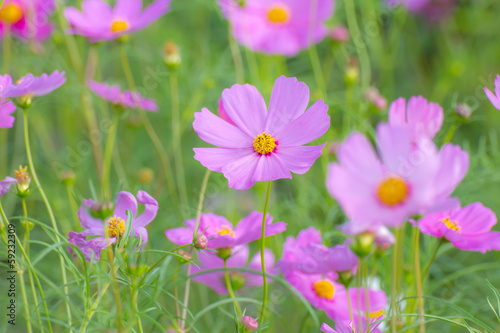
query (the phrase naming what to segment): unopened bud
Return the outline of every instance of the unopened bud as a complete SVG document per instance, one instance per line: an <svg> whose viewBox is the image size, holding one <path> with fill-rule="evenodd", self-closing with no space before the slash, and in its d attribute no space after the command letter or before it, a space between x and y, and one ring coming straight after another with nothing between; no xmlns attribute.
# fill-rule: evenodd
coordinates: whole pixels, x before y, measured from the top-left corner
<svg viewBox="0 0 500 333"><path fill-rule="evenodd" d="M258 325L257 321L253 318L249 316L244 316L241 318L241 322L248 331L255 331L258 329Z"/></svg>
<svg viewBox="0 0 500 333"><path fill-rule="evenodd" d="M93 217L98 218L104 220L112 215L113 215L114 208L114 204L111 202L95 202L90 208L90 212Z"/></svg>
<svg viewBox="0 0 500 333"><path fill-rule="evenodd" d="M178 47L175 43L171 42L167 42L164 46L164 51L163 60L166 66L171 69L175 69L180 66L181 62L181 57L180 52Z"/></svg>
<svg viewBox="0 0 500 333"><path fill-rule="evenodd" d="M226 260L231 257L232 249L231 247L227 247L225 248L221 248L217 249L217 256L224 260Z"/></svg>
<svg viewBox="0 0 500 333"><path fill-rule="evenodd" d="M180 264L185 264L192 260L192 255L189 253L183 250L178 250L178 254L182 257L177 257L178 260Z"/></svg>
<svg viewBox="0 0 500 333"><path fill-rule="evenodd" d="M29 193L29 187L31 179L27 171L27 166L23 167L19 165L19 170L15 170L15 177L17 181L17 191L18 196L22 197L26 197Z"/></svg>
<svg viewBox="0 0 500 333"><path fill-rule="evenodd" d="M348 28L342 25L334 26L330 34L330 38L335 41L340 43L349 41L350 37L350 34Z"/></svg>
<svg viewBox="0 0 500 333"><path fill-rule="evenodd" d="M357 80L359 76L359 67L358 63L356 59L351 59L347 68L345 72L345 76L344 78L347 85L353 85Z"/></svg>
<svg viewBox="0 0 500 333"><path fill-rule="evenodd" d="M386 109L388 105L386 98L382 96L378 96L373 102L374 106L379 110L381 110L381 111Z"/></svg>
<svg viewBox="0 0 500 333"><path fill-rule="evenodd" d="M195 240L195 247L198 249L206 249L208 245L208 238L204 235L198 235Z"/></svg>
<svg viewBox="0 0 500 333"><path fill-rule="evenodd" d="M364 232L357 235L354 239L354 240L350 245L351 249L358 257L363 258L364 258L374 251L374 241L375 237L373 233L369 232Z"/></svg>
<svg viewBox="0 0 500 333"><path fill-rule="evenodd" d="M455 111L457 115L465 119L467 119L471 117L472 112L470 108L467 104L458 104L456 107Z"/></svg>
<svg viewBox="0 0 500 333"><path fill-rule="evenodd" d="M151 183L153 181L154 177L154 172L152 169L148 168L143 168L139 170L138 178L140 183L147 185Z"/></svg>
<svg viewBox="0 0 500 333"><path fill-rule="evenodd" d="M66 170L62 172L60 176L61 180L61 181L65 186L69 186L75 183L75 174L73 171L69 170Z"/></svg>

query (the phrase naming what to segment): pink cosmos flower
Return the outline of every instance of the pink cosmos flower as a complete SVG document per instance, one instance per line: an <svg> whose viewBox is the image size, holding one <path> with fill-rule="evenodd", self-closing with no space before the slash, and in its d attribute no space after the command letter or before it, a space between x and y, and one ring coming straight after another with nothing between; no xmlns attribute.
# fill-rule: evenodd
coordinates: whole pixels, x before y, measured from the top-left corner
<svg viewBox="0 0 500 333"><path fill-rule="evenodd" d="M280 54L288 56L296 55L301 49L306 49L311 45L319 42L329 33L325 23L333 14L334 6L334 0L273 0L269 1L257 0L246 0L242 6L237 0L219 0L219 3L226 18L230 21L233 35L239 43L254 51L270 54Z"/></svg>
<svg viewBox="0 0 500 333"><path fill-rule="evenodd" d="M480 252L484 253L493 250L500 250L500 232L489 231L497 223L497 219L493 211L478 202L462 208L458 205L452 209L426 215L417 222L419 223L412 222L418 226L421 232L439 238L444 237L456 247L463 250Z"/></svg>
<svg viewBox="0 0 500 333"><path fill-rule="evenodd" d="M487 87L483 88L486 94L486 95L491 103L496 109L500 110L500 75L497 75L495 81L495 86L494 95Z"/></svg>
<svg viewBox="0 0 500 333"><path fill-rule="evenodd" d="M350 33L347 27L342 25L338 25L338 26L333 27L330 33L330 38L338 42L345 42L349 41L350 37Z"/></svg>
<svg viewBox="0 0 500 333"><path fill-rule="evenodd" d="M137 199L129 192L123 191L117 194L116 205L112 214L103 220L95 217L89 212L96 203L91 199L85 200L77 213L81 224L85 230L79 233L73 232L69 232L69 242L79 247L88 262L91 260L95 262L99 261L102 249L118 241L118 239L124 235L126 229L127 217L126 211L131 209L132 215L132 222L130 234L141 240L141 250L147 242L148 238L148 234L145 227L155 218L158 210L158 202L146 192L140 190L137 194ZM144 204L146 208L141 215L137 216L137 203ZM97 236L97 237L87 240L87 236ZM69 253L74 253L72 248L68 247Z"/></svg>
<svg viewBox="0 0 500 333"><path fill-rule="evenodd" d="M13 125L15 118L11 115L16 109L15 105L10 101L4 98L0 98L0 128L9 128L13 127ZM12 80L10 76L8 75L1 76L0 74L0 93L4 89L11 85L12 85Z"/></svg>
<svg viewBox="0 0 500 333"><path fill-rule="evenodd" d="M112 40L123 35L138 31L148 26L166 13L169 10L170 0L156 0L147 7L141 13L142 5L142 1L138 0L117 0L114 9L105 0L84 0L82 4L82 13L73 7L67 7L64 12L67 19L72 27L71 33L83 35L92 42Z"/></svg>
<svg viewBox="0 0 500 333"><path fill-rule="evenodd" d="M384 317L380 316L381 317L371 318L369 327L366 327L366 320L363 321L363 326L361 330L357 328L355 329L355 324L352 320L346 321L340 321L335 323L335 329L331 328L330 326L325 323L322 324L321 329L322 332L331 333L355 333L353 332L364 333L379 332L377 328L381 323L374 323Z"/></svg>
<svg viewBox="0 0 500 333"><path fill-rule="evenodd" d="M224 107L223 102L221 97L218 102L218 111L219 117L233 125L236 126L229 117Z"/></svg>
<svg viewBox="0 0 500 333"><path fill-rule="evenodd" d="M237 189L250 189L256 181L267 181L285 178L292 178L290 171L299 174L304 174L321 154L324 144L319 146L303 146L322 136L330 127L330 119L327 113L328 107L320 99L306 111L309 100L309 88L295 78L288 78L281 76L276 81L272 94L268 112L264 99L254 86L248 85L235 85L222 93L223 106L229 118L235 125L216 116L204 107L201 113L195 113L194 129L201 139L220 148L194 148L195 158L204 166L213 171L222 172L229 182L229 187Z"/></svg>
<svg viewBox="0 0 500 333"><path fill-rule="evenodd" d="M401 5L405 7L409 11L416 14L420 14L424 16L427 20L432 21L438 21L446 17L451 11L456 3L456 0L385 0L388 4L393 6L397 5Z"/></svg>
<svg viewBox="0 0 500 333"><path fill-rule="evenodd" d="M396 241L394 236L388 228L384 226L380 225L369 225L362 223L357 223L353 221L340 225L338 229L347 235L352 236L356 236L361 234L366 233L372 234L374 239L374 243L378 249L382 249L384 250L390 247Z"/></svg>
<svg viewBox="0 0 500 333"><path fill-rule="evenodd" d="M25 40L32 39L38 41L42 41L49 37L52 31L52 26L49 21L49 17L55 9L55 5L53 0L5 0L0 11L0 35L4 35L8 29L13 34Z"/></svg>
<svg viewBox="0 0 500 333"><path fill-rule="evenodd" d="M120 106L126 108L140 109L157 112L158 108L156 102L152 99L148 99L141 96L142 95L138 92L127 91L121 92L119 85L110 86L105 83L100 83L93 81L89 81L87 84L90 89L98 96L115 105Z"/></svg>
<svg viewBox="0 0 500 333"><path fill-rule="evenodd" d="M30 73L18 80L17 84L12 84L0 90L0 98L26 97L33 98L31 97L42 96L48 94L60 87L66 81L65 72L60 72L56 70L51 75L43 74L39 77L35 77Z"/></svg>
<svg viewBox="0 0 500 333"><path fill-rule="evenodd" d="M9 192L12 185L17 184L18 180L14 178L10 177L6 177L4 180L0 181L0 198Z"/></svg>
<svg viewBox="0 0 500 333"><path fill-rule="evenodd" d="M421 139L433 139L442 126L444 115L442 107L436 103L431 103L421 96L410 97L407 105L405 99L401 97L392 102L389 109L389 123L394 126L406 126L410 132L410 136L414 142L418 141Z"/></svg>
<svg viewBox="0 0 500 333"><path fill-rule="evenodd" d="M338 150L338 162L330 165L326 184L329 191L339 202L344 211L349 218L365 225L381 224L393 227L399 226L411 216L424 213L432 206L448 197L456 186L464 177L469 165L468 154L459 147L451 144L446 144L439 153L433 141L422 138L417 142L413 142L409 132L406 127L378 124L376 136L379 156L377 155L368 139L361 134L355 132L348 137Z"/></svg>
<svg viewBox="0 0 500 333"><path fill-rule="evenodd" d="M210 213L201 215L199 230L203 234L209 239L207 247L212 249L225 248L231 248L240 245L246 244L261 238L261 233L263 214L258 212L253 212L241 220L235 228L226 218ZM184 222L185 227L170 229L165 232L168 239L172 242L179 245L185 245L193 243L193 236L196 222L196 218ZM271 236L285 231L287 225L283 222L272 223L273 218L269 215L266 220L266 232L265 236Z"/></svg>
<svg viewBox="0 0 500 333"><path fill-rule="evenodd" d="M259 286L263 284L263 280L262 275L244 272L231 271L231 268L245 268L262 272L261 261L261 256L260 252L256 253L248 263L249 251L248 246L244 245L236 248L233 256L227 259L227 263L231 284L234 290L239 290L243 288ZM220 271L204 274L193 277L193 280L206 285L219 294L228 294L225 281L224 271ZM200 263L198 267L192 266L192 275L206 271L216 269L224 269L224 260L214 254L207 251L199 254ZM275 259L272 251L266 249L264 253L267 274L277 274L274 265Z"/></svg>
<svg viewBox="0 0 500 333"><path fill-rule="evenodd" d="M292 237L288 237L284 245L285 250L283 254L283 258L279 260L278 265L282 271L286 272L296 270L303 273L310 274L322 274L332 272L340 273L341 272L355 272L358 262L358 258L350 249L348 245L349 241L343 245L339 245L329 248L321 244L321 233L312 226L307 229L300 231L296 238Z"/></svg>

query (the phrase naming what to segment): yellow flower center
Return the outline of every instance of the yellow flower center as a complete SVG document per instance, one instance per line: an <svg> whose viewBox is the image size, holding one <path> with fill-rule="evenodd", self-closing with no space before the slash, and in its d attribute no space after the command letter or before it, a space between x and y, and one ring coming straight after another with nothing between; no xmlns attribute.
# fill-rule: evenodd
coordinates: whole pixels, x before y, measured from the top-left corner
<svg viewBox="0 0 500 333"><path fill-rule="evenodd" d="M370 318L372 319L377 318L383 315L384 313L384 311L382 310L380 310L376 312L371 312L370 314Z"/></svg>
<svg viewBox="0 0 500 333"><path fill-rule="evenodd" d="M30 179L29 175L27 172L27 166L26 166L23 168L20 164L19 169L14 171L15 175L16 178L19 183L28 182L29 184L29 179Z"/></svg>
<svg viewBox="0 0 500 333"><path fill-rule="evenodd" d="M1 10L0 11L0 20L5 22L9 24L14 24L21 20L23 16L23 12L22 10L17 4L13 3L9 3L9 4L3 6Z"/></svg>
<svg viewBox="0 0 500 333"><path fill-rule="evenodd" d="M328 299L332 299L334 295L335 289L333 285L330 281L323 280L321 281L315 282L313 286L315 293L316 291L317 296Z"/></svg>
<svg viewBox="0 0 500 333"><path fill-rule="evenodd" d="M111 237L123 236L123 235L125 231L125 221L121 218L117 216L113 216L107 220L107 232L110 238Z"/></svg>
<svg viewBox="0 0 500 333"><path fill-rule="evenodd" d="M448 229L455 231L459 233L460 233L461 229L461 228L456 221L453 221L448 217L444 219L439 220L444 223Z"/></svg>
<svg viewBox="0 0 500 333"><path fill-rule="evenodd" d="M263 133L259 135L255 138L253 143L254 151L262 155L268 154L274 151L274 150L276 146L276 142L274 138L270 135L269 135L264 132Z"/></svg>
<svg viewBox="0 0 500 333"><path fill-rule="evenodd" d="M403 202L406 198L408 193L408 189L404 181L398 178L388 178L381 184L378 190L378 195L381 201L385 204L391 206L397 205Z"/></svg>
<svg viewBox="0 0 500 333"><path fill-rule="evenodd" d="M277 5L279 6L274 6L269 10L267 14L268 20L272 23L278 24L282 24L288 22L289 20L290 14L288 8L285 7L281 5Z"/></svg>
<svg viewBox="0 0 500 333"><path fill-rule="evenodd" d="M224 225L220 228L221 229L217 228L217 233L218 231L219 235L229 235L234 238L235 238L235 234L231 227L226 225Z"/></svg>
<svg viewBox="0 0 500 333"><path fill-rule="evenodd" d="M114 20L111 27L111 31L115 33L120 32L121 32L128 29L128 25L126 21L120 20Z"/></svg>

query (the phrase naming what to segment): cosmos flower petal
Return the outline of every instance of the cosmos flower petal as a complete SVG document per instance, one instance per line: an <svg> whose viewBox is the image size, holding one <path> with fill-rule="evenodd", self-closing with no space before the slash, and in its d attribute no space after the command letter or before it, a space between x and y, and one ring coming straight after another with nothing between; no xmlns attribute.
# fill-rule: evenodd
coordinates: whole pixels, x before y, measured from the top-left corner
<svg viewBox="0 0 500 333"><path fill-rule="evenodd" d="M137 202L135 197L131 193L124 191L118 193L116 200L116 205L114 211L114 215L119 217L126 221L127 221L127 215L126 210L131 210L132 215L132 219L135 219L137 212Z"/></svg>
<svg viewBox="0 0 500 333"><path fill-rule="evenodd" d="M270 101L268 114L265 129L266 132L274 131L275 133L279 133L287 124L301 115L306 109L309 102L309 89L305 83L299 81L295 78L288 78L284 76L280 76L276 81L273 89Z"/></svg>
<svg viewBox="0 0 500 333"><path fill-rule="evenodd" d="M272 275L276 273L274 269L275 263L275 257L272 251L268 249L264 249L264 260L266 268L266 273ZM251 287L263 285L263 278L261 274L246 273L245 276L247 286ZM259 250L253 257L248 265L248 269L259 271L262 271L261 253ZM270 280L269 276L267 280Z"/></svg>
<svg viewBox="0 0 500 333"><path fill-rule="evenodd" d="M137 194L137 201L145 206L145 210L134 220L133 224L134 228L137 227L137 228L141 227L141 228L147 225L156 217L159 207L157 200L150 195L144 191L139 191Z"/></svg>
<svg viewBox="0 0 500 333"><path fill-rule="evenodd" d="M257 153L253 153L227 165L222 169L223 174L228 180L228 187L240 190L245 190L251 188L255 183L254 174L258 164L260 157Z"/></svg>
<svg viewBox="0 0 500 333"><path fill-rule="evenodd" d="M187 228L181 227L179 228L175 228L166 230L165 233L168 239L172 242L179 245L184 245L191 244L193 241L193 231Z"/></svg>
<svg viewBox="0 0 500 333"><path fill-rule="evenodd" d="M451 240L452 244L456 247L463 250L480 252L485 253L488 251L500 251L500 232L496 232L492 231L481 235L470 237L464 237L457 240Z"/></svg>
<svg viewBox="0 0 500 333"><path fill-rule="evenodd" d="M497 219L495 213L490 209L486 207L480 202L477 202L466 206L460 210L452 214L450 217L458 222L461 228L461 235L469 237L470 236L478 236L489 232L493 226L497 224Z"/></svg>
<svg viewBox="0 0 500 333"><path fill-rule="evenodd" d="M166 13L169 9L170 4L171 0L156 0L145 8L135 24L137 28L141 29L146 27L158 19Z"/></svg>
<svg viewBox="0 0 500 333"><path fill-rule="evenodd" d="M289 170L286 166L284 162L279 158L279 155L275 154L271 154L267 155L263 155L258 158L258 162L254 172L253 181L270 181L285 178L290 178L291 180L292 176Z"/></svg>
<svg viewBox="0 0 500 333"><path fill-rule="evenodd" d="M284 162L287 168L292 172L298 174L303 174L307 172L313 164L317 158L321 156L323 147L327 144L325 144L318 146L299 146L293 147L289 146L281 147L279 149L279 155L280 159Z"/></svg>
<svg viewBox="0 0 500 333"><path fill-rule="evenodd" d="M117 0L115 6L113 10L113 14L117 17L124 19L130 19L134 18L141 12L142 6L142 0Z"/></svg>
<svg viewBox="0 0 500 333"><path fill-rule="evenodd" d="M324 323L322 323L322 325L320 329L322 332L331 333L338 333L337 331L333 329L328 325ZM351 332L353 331L349 332L349 333L353 333Z"/></svg>
<svg viewBox="0 0 500 333"><path fill-rule="evenodd" d="M4 195L8 193L10 191L10 187L18 182L15 178L10 177L6 177L4 180L0 181L0 198Z"/></svg>
<svg viewBox="0 0 500 333"><path fill-rule="evenodd" d="M404 127L393 127L387 124L380 123L377 127L377 146L383 162L389 172L397 174L401 173L405 161L412 151L408 133Z"/></svg>
<svg viewBox="0 0 500 333"><path fill-rule="evenodd" d="M4 102L2 105L0 101L0 128L12 128L14 123L15 119L11 114L16 110L16 107L12 102L8 101L9 102Z"/></svg>
<svg viewBox="0 0 500 333"><path fill-rule="evenodd" d="M254 152L253 148L239 148L235 149L219 148L194 148L195 155L194 159L198 160L204 166L210 170L217 172L221 172L225 166L226 166L243 158L253 154Z"/></svg>
<svg viewBox="0 0 500 333"><path fill-rule="evenodd" d="M500 98L492 93L488 88L484 88L484 91L487 97L493 106L499 110L500 110Z"/></svg>

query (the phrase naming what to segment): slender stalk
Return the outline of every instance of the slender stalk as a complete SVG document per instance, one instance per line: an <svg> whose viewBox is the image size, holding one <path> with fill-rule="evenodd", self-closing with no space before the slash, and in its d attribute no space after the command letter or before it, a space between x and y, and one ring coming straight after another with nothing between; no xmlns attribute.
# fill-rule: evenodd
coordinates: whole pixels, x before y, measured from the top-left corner
<svg viewBox="0 0 500 333"><path fill-rule="evenodd" d="M241 84L244 83L244 70L242 57L237 43L235 39L232 35L231 33L231 29L229 26L228 33L229 44L234 63L236 78L237 83Z"/></svg>
<svg viewBox="0 0 500 333"><path fill-rule="evenodd" d="M111 164L116 137L119 121L119 113L117 110L113 110L112 123L108 135L105 147L103 164L102 173L102 190L104 191L105 199L110 202L111 198L110 177Z"/></svg>
<svg viewBox="0 0 500 333"><path fill-rule="evenodd" d="M448 132L443 142L443 146L451 141L456 130L458 126L458 122L455 121L455 122L451 127Z"/></svg>
<svg viewBox="0 0 500 333"><path fill-rule="evenodd" d="M396 229L395 233L396 241L395 245L393 246L392 269L392 274L391 297L391 329L392 333L396 333L397 329L396 316L397 316L396 312L396 303L398 279L398 269L399 271L398 262L398 253L399 245L402 241L402 226L401 228Z"/></svg>
<svg viewBox="0 0 500 333"><path fill-rule="evenodd" d="M352 307L350 295L348 287L346 285L346 292L348 303L349 313L349 317L351 321L353 318L352 311Z"/></svg>
<svg viewBox="0 0 500 333"><path fill-rule="evenodd" d="M238 302L234 299L236 298L233 290L232 285L230 280L228 271L227 266L227 260L224 260L224 270L225 280L229 295L232 300L233 298L233 303L237 311L239 319L242 315L242 311L240 307Z"/></svg>
<svg viewBox="0 0 500 333"><path fill-rule="evenodd" d="M164 174L167 181L167 186L170 195L173 199L174 203L179 201L175 187L174 180L172 174L173 174L170 167L170 162L167 154L163 146L161 141L148 118L144 110L139 107L138 109L140 117L146 131L156 150L161 162L163 169ZM130 89L136 92L136 88L132 73L129 62L127 56L124 44L122 44L120 49L122 66Z"/></svg>
<svg viewBox="0 0 500 333"><path fill-rule="evenodd" d="M135 289L134 294L132 300L132 305L134 309L137 322L138 329L139 333L143 333L144 332L143 330L141 318L139 313L138 304L137 299L138 301L138 296L139 292L138 287L137 285L134 289Z"/></svg>
<svg viewBox="0 0 500 333"><path fill-rule="evenodd" d="M421 271L419 250L420 252L420 235L419 230L416 226L414 229L414 251L415 271L415 275L417 295L419 314L419 321L420 333L425 333L424 309L424 302L422 288Z"/></svg>
<svg viewBox="0 0 500 333"><path fill-rule="evenodd" d="M177 175L177 183L179 190L179 195L184 205L188 203L185 178L182 158L181 141L180 118L179 96L179 92L177 74L173 71L169 77L170 81L171 102L172 116L172 138L174 158L176 175Z"/></svg>
<svg viewBox="0 0 500 333"><path fill-rule="evenodd" d="M207 169L204 177L200 192L197 210L196 217L196 223L194 232L193 239L197 236L200 224L202 210L205 197L206 188L207 188L208 181L211 171ZM191 265L189 265L186 272L187 278L185 287L184 298L183 302L184 306L182 313L180 329L182 333L185 327L190 290L190 283L191 279L189 277L191 270Z"/></svg>
<svg viewBox="0 0 500 333"><path fill-rule="evenodd" d="M309 49L309 51L308 51L316 83L322 98L326 98L326 89L325 80L322 72L320 60L316 49L315 45L312 45Z"/></svg>
<svg viewBox="0 0 500 333"><path fill-rule="evenodd" d="M176 268L175 268L173 280L174 290L173 289L174 296L177 300L178 298L178 293L177 280L179 269L181 265L179 264L177 264ZM178 325L180 325L180 310L178 302L173 302L175 303L175 307L177 322Z"/></svg>
<svg viewBox="0 0 500 333"><path fill-rule="evenodd" d="M423 282L431 266L434 261L441 246L444 242L443 238L441 238L438 243L432 256L422 275L422 280Z"/></svg>
<svg viewBox="0 0 500 333"><path fill-rule="evenodd" d="M8 74L10 69L11 49L11 39L12 41L11 32L11 27L8 23L5 26L4 38L3 43L3 72L7 74L7 72Z"/></svg>
<svg viewBox="0 0 500 333"><path fill-rule="evenodd" d="M72 230L77 230L76 227L79 224L79 220L77 212L78 210L78 206L77 206L75 201L73 198L73 186L74 185L65 183L68 199L71 209L73 217L73 223Z"/></svg>
<svg viewBox="0 0 500 333"><path fill-rule="evenodd" d="M116 277L116 273L117 269L115 269L114 259L112 247L108 245L107 250L108 260L110 264L113 294L117 310L116 316L117 320L117 327L118 333L122 332L122 322L121 301L121 297L120 297L118 285ZM109 237L106 232L106 241L108 241Z"/></svg>
<svg viewBox="0 0 500 333"><path fill-rule="evenodd" d="M261 241L261 260L263 276L263 295L261 312L260 319L260 324L261 326L264 320L267 299L268 285L265 262L265 235L266 221L268 209L271 190L271 186L272 182L270 180L268 184L265 204L264 208L262 224Z"/></svg>
<svg viewBox="0 0 500 333"><path fill-rule="evenodd" d="M32 157L30 146L29 137L29 133L27 109L24 109L23 115L24 125L24 135L26 151L29 167L35 183L38 189L48 212L51 222L52 227L55 231L54 235L58 243L61 241L59 235L59 231L56 223L54 214L51 206L49 201L37 176ZM69 297L69 290L67 284L67 278L66 269L64 265L64 260L63 256L59 252L60 265L62 277L64 288L63 288L65 295ZM68 302L66 302L66 310L68 319L68 323L69 327L73 326L72 325L71 312L70 306ZM51 330L49 321L49 328L51 332ZM73 330L70 327L70 331Z"/></svg>

